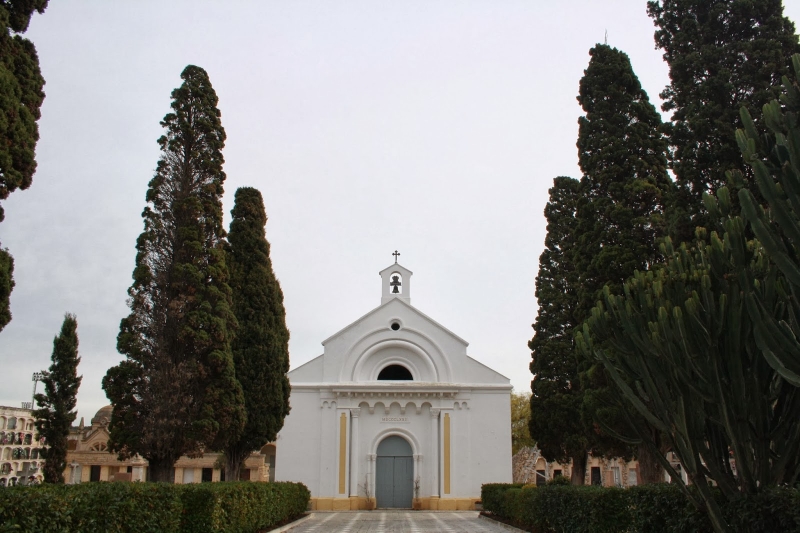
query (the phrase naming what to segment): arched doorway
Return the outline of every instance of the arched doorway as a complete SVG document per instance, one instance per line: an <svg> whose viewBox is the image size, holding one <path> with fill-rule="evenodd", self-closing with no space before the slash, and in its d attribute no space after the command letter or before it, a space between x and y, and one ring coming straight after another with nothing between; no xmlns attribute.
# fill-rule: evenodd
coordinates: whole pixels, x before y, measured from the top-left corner
<svg viewBox="0 0 800 533"><path fill-rule="evenodd" d="M389 436L380 442L377 449L376 484L376 490L377 508L411 508L413 493L413 465L412 448L406 440L398 436Z"/></svg>

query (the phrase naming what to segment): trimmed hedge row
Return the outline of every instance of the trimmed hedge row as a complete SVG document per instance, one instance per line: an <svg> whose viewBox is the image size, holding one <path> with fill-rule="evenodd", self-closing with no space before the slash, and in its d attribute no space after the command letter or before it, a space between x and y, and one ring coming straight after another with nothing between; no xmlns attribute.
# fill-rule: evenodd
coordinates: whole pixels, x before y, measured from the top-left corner
<svg viewBox="0 0 800 533"><path fill-rule="evenodd" d="M75 485L50 485L0 488L0 532L53 533L91 532L106 533L154 533L169 532L192 533L254 533L301 515L305 512L310 496L308 489L301 483L271 483L228 482L224 483L180 485L156 483L90 483Z"/></svg>
<svg viewBox="0 0 800 533"><path fill-rule="evenodd" d="M252 533L260 529L266 529L282 522L301 515L306 511L310 497L308 489L301 483L265 483L238 482L229 483L181 485L180 496L183 507L183 518L180 531L184 533Z"/></svg>
<svg viewBox="0 0 800 533"><path fill-rule="evenodd" d="M712 528L704 512L694 508L678 486L666 484L637 486L626 489L589 486L568 486L552 485L522 488L517 484L490 484L482 486L482 499L484 510L512 522L521 528L539 533L710 533ZM725 502L720 498L726 518L734 531L758 533L800 532L800 490L784 488L765 489L757 495L734 502Z"/></svg>

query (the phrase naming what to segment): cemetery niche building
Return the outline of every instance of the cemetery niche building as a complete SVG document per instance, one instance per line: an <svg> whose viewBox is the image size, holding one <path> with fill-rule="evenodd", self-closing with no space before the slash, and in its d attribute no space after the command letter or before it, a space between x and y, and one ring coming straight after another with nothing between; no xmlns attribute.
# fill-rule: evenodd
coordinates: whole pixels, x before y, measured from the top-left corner
<svg viewBox="0 0 800 533"><path fill-rule="evenodd" d="M381 305L322 342L325 353L288 373L291 385L291 410L277 439L276 481L302 481L311 491L313 510L340 510L377 508L412 508L448 510L473 510L484 482L511 482L510 380L467 355L467 342L410 305L410 279L413 272L396 263L380 272L382 290Z"/></svg>

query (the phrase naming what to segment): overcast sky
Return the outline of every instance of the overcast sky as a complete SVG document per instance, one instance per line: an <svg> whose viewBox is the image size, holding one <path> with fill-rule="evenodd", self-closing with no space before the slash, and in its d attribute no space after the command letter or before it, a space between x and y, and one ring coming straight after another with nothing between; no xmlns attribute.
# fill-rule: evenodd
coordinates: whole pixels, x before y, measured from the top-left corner
<svg viewBox="0 0 800 533"><path fill-rule="evenodd" d="M580 177L577 158L578 83L589 60L588 50L608 33L608 43L626 52L652 101L660 107L659 93L668 82L668 72L655 45L645 0L325 2L54 0L43 15L35 15L26 37L35 42L46 82L37 154L38 168L30 190L14 192L4 204L7 218L0 226L0 242L14 255L16 287L11 298L13 320L0 334L0 405L18 406L32 397L31 373L49 367L53 341L67 311L77 314L83 382L78 395L78 414L88 419L107 402L100 383L107 369L121 359L115 348L120 319L124 317L146 189L159 157L160 121L169 110L170 95L187 63L206 68L217 94L227 137L224 208L228 225L236 187L255 186L265 197L272 262L285 296L292 369L322 353L321 341L380 304L380 270L393 262L392 251L400 250L400 263L415 272L411 304L469 342L468 354L509 377L516 390L528 390L531 326L536 316L535 279L546 230L543 211L554 176ZM800 21L800 2L791 1L784 14Z"/></svg>

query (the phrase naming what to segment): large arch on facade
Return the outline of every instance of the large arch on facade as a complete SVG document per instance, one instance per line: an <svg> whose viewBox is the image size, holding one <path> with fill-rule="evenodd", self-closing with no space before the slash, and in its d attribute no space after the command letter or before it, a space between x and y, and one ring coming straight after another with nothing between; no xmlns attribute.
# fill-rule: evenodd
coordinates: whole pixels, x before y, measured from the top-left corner
<svg viewBox="0 0 800 533"><path fill-rule="evenodd" d="M398 364L408 369L414 381L433 382L451 382L452 371L449 363L442 350L431 338L414 330L403 328L400 335L387 338L386 328L371 332L356 341L347 351L347 356L340 373L340 381L360 382L377 380L380 370L392 364Z"/></svg>

